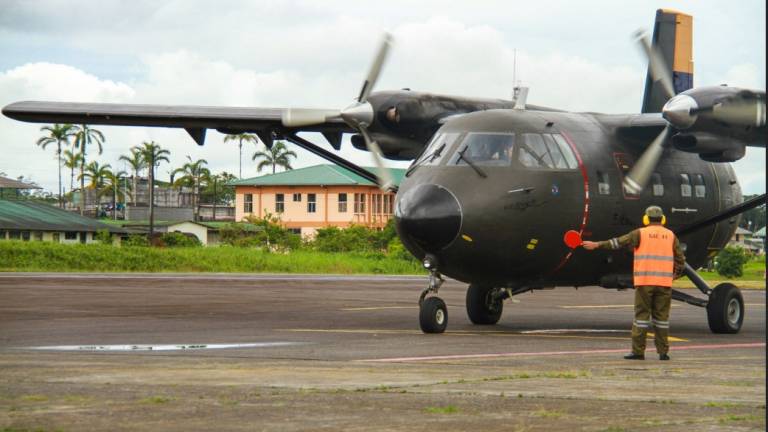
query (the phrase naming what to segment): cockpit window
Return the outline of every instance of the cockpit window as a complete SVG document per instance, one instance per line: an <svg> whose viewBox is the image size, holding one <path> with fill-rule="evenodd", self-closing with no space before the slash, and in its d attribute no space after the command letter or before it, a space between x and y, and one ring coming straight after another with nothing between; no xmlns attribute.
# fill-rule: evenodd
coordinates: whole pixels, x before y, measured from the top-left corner
<svg viewBox="0 0 768 432"><path fill-rule="evenodd" d="M512 158L515 142L515 135L510 133L469 133L452 158L452 164L461 165L467 165L466 158L470 159L472 163L479 165L496 166L509 166ZM461 152L464 157L460 157Z"/></svg>
<svg viewBox="0 0 768 432"><path fill-rule="evenodd" d="M540 134L522 134L522 141L519 148L518 159L524 166L531 168L555 168L551 155Z"/></svg>
<svg viewBox="0 0 768 432"><path fill-rule="evenodd" d="M461 133L437 133L434 137L420 157L413 165L423 164L424 165L438 165L459 137Z"/></svg>

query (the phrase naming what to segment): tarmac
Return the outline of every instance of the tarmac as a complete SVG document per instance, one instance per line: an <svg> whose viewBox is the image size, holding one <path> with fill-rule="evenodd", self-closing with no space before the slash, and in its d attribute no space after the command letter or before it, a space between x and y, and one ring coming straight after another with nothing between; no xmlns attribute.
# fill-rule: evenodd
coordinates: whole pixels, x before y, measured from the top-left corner
<svg viewBox="0 0 768 432"><path fill-rule="evenodd" d="M464 304L466 285L448 280L439 293L448 305L448 331L436 336L419 331L417 299L427 277L206 274L84 274L0 273L0 430L435 430L564 430L612 431L765 430L765 304L765 290L743 290L746 307L744 326L738 335L711 334L704 309L673 301L671 316L671 362L659 362L650 338L645 361L624 361L621 356L629 351L633 292L596 288L561 288L522 294L505 303L504 316L496 326L474 326L467 319Z"/></svg>

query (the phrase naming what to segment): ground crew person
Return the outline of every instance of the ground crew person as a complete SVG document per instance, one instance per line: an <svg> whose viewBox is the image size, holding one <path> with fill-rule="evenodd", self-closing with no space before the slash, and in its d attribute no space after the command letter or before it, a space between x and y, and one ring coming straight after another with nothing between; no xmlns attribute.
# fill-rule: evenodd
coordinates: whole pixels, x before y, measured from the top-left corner
<svg viewBox="0 0 768 432"><path fill-rule="evenodd" d="M598 248L615 250L630 246L634 247L634 262L633 277L635 290L634 317L632 332L632 353L623 357L629 360L644 360L645 354L647 332L652 323L654 330L654 341L660 360L669 360L668 350L669 317L671 302L671 288L673 279L682 274L685 263L685 257L674 233L663 226L667 220L659 206L650 206L645 211L643 222L645 227L634 230L623 236L600 242L584 241L582 245L587 250L593 250Z"/></svg>

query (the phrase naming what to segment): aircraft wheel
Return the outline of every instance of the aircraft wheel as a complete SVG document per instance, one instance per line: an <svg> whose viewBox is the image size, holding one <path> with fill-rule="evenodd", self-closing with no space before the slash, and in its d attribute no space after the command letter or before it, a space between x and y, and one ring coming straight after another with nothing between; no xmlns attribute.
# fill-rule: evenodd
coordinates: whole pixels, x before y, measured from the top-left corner
<svg viewBox="0 0 768 432"><path fill-rule="evenodd" d="M419 317L421 330L425 333L443 333L447 326L448 317L446 305L443 300L438 297L430 297L425 299L420 308L420 312Z"/></svg>
<svg viewBox="0 0 768 432"><path fill-rule="evenodd" d="M466 306L468 317L473 324L482 325L492 325L497 323L500 319L503 309L503 300L499 299L493 300L491 297L494 288L475 284L471 284L468 288L466 296Z"/></svg>
<svg viewBox="0 0 768 432"><path fill-rule="evenodd" d="M719 333L734 334L739 332L742 326L745 311L743 298L739 289L734 285L730 283L721 283L714 288L710 296L707 306L708 323L710 328L713 333Z"/></svg>

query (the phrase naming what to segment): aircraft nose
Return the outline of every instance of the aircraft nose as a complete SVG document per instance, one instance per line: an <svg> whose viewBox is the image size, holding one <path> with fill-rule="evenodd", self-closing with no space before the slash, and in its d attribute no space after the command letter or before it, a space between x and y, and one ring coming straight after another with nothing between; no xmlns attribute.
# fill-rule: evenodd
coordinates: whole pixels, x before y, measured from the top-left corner
<svg viewBox="0 0 768 432"><path fill-rule="evenodd" d="M461 208L457 199L449 190L441 186L432 184L423 184L405 192L398 200L395 212L396 222L399 234L407 237L427 252L436 252L448 246L458 235L461 227L462 219Z"/></svg>

